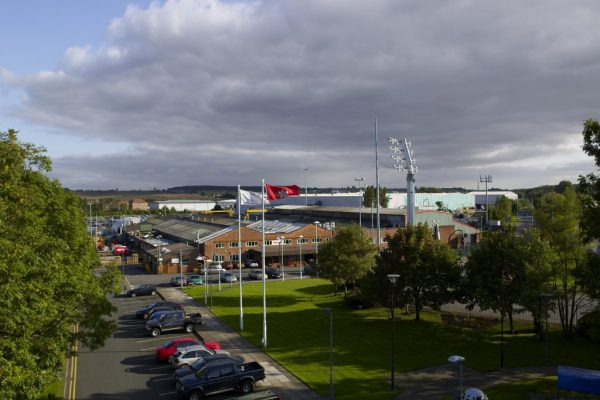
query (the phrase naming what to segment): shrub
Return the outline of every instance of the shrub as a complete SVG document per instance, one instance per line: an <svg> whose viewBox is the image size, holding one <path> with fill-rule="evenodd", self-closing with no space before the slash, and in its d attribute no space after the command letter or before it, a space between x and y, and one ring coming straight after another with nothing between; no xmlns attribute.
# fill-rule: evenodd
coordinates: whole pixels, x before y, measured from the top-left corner
<svg viewBox="0 0 600 400"><path fill-rule="evenodd" d="M586 314L578 320L577 332L595 343L600 343L600 309L595 310Z"/></svg>

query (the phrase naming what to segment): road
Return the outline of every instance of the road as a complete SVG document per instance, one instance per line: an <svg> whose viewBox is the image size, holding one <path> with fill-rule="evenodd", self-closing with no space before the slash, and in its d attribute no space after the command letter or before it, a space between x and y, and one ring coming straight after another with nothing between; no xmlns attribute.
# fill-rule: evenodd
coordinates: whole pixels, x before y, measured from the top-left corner
<svg viewBox="0 0 600 400"><path fill-rule="evenodd" d="M76 361L75 399L107 399L111 400L124 399L139 399L174 400L178 398L175 391L174 381L171 377L172 370L168 364L157 362L154 357L154 349L175 337L191 336L183 333L164 334L157 338L150 337L145 329L145 321L135 318L135 311L158 300L158 296L142 296L133 298L120 296L109 299L118 310L113 316L118 323L118 328L103 348L92 352L82 346ZM141 267L127 265L126 272L127 280L134 286L144 283L152 283L161 287L169 287L170 277L178 275L145 275ZM227 394L211 396L211 399L218 400L229 399L233 396L239 396L234 391ZM211 336L204 339L211 340ZM231 351L233 355L237 351Z"/></svg>

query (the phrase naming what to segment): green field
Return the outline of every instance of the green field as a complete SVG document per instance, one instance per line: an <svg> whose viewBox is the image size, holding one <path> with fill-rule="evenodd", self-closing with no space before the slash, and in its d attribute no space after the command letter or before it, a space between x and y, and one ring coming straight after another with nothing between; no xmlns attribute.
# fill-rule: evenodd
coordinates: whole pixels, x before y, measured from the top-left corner
<svg viewBox="0 0 600 400"><path fill-rule="evenodd" d="M351 310L342 306L342 295L334 295L332 283L318 279L267 282L268 354L316 391L324 395L328 394L329 364L329 317L318 307L332 307L334 317L334 371L335 397L339 399L391 399L395 395L388 389L391 360L391 322L386 309ZM448 355L459 354L466 357L466 366L481 371L497 370L499 364L499 334L497 328L481 331L451 326L441 323L438 313L423 313L424 321L414 322L414 315L401 315L397 311L395 358L397 371L412 370L446 363ZM569 341L564 341L558 331L551 333L549 344L551 365L562 364L586 368L600 369L599 347L579 338ZM511 367L543 364L544 347L534 334L526 330L530 326L518 326L523 333L505 336L505 367ZM258 283L244 284L244 316L245 330L241 334L260 349L262 335L262 285ZM239 286L223 285L223 292L213 294L213 312L235 330L239 330ZM204 302L203 287L185 289L190 294Z"/></svg>

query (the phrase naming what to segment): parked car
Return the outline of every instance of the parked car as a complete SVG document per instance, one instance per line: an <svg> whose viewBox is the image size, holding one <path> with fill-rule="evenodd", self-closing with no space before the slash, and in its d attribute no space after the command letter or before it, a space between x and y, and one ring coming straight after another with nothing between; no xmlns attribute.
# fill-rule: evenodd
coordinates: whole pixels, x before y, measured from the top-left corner
<svg viewBox="0 0 600 400"><path fill-rule="evenodd" d="M195 346L190 346L180 349L173 355L169 357L169 363L175 368L191 365L198 360L203 358L207 356L211 356L217 354L222 354L229 355L229 352L219 349L218 350L208 349L203 345L193 345Z"/></svg>
<svg viewBox="0 0 600 400"><path fill-rule="evenodd" d="M267 268L265 271L266 275L271 279L276 279L281 278L281 272L279 269L275 268Z"/></svg>
<svg viewBox="0 0 600 400"><path fill-rule="evenodd" d="M246 363L239 365L234 361L226 359L219 359L208 363L201 369L194 374L190 374L177 379L176 384L176 391L180 397L190 400L199 400L213 393L222 392L228 389L232 390L236 389L245 394L253 392L255 383L265 379L265 370L259 363L255 362Z"/></svg>
<svg viewBox="0 0 600 400"><path fill-rule="evenodd" d="M194 274L187 277L188 286L189 285L193 286L196 285L202 285L203 283L203 279L201 275L197 274Z"/></svg>
<svg viewBox="0 0 600 400"><path fill-rule="evenodd" d="M221 282L226 283L238 282L237 281L237 276L233 273L229 272L225 272L220 275Z"/></svg>
<svg viewBox="0 0 600 400"><path fill-rule="evenodd" d="M171 286L174 287L186 286L187 284L187 280L185 277L177 276L171 278L170 283Z"/></svg>
<svg viewBox="0 0 600 400"><path fill-rule="evenodd" d="M208 363L212 361L217 359L224 358L231 359L239 365L244 364L244 358L241 356L232 356L228 354L218 353L208 356L204 356L193 363L187 366L182 366L174 371L173 375L174 381L182 377L196 372L202 368Z"/></svg>
<svg viewBox="0 0 600 400"><path fill-rule="evenodd" d="M146 330L154 337L159 336L162 332L183 331L191 334L196 326L202 325L202 315L199 313L189 315L184 312L186 311L171 311L157 318L150 318L146 324Z"/></svg>
<svg viewBox="0 0 600 400"><path fill-rule="evenodd" d="M181 304L173 302L165 301L160 301L162 302L157 302L150 304L147 306L141 309L136 311L136 317L138 318L142 318L147 319L151 311L156 307L171 307L174 309L183 309L183 304Z"/></svg>
<svg viewBox="0 0 600 400"><path fill-rule="evenodd" d="M262 280L263 275L262 270L254 269L252 269L249 273L248 275L249 279L254 280ZM265 274L265 278L268 279L268 275Z"/></svg>
<svg viewBox="0 0 600 400"><path fill-rule="evenodd" d="M259 264L257 260L251 259L246 259L244 262L244 266L247 268L258 268L259 266Z"/></svg>
<svg viewBox="0 0 600 400"><path fill-rule="evenodd" d="M303 268L303 274L308 275L313 275L314 273L314 268L312 266L308 266L308 265Z"/></svg>
<svg viewBox="0 0 600 400"><path fill-rule="evenodd" d="M226 261L222 263L222 265L223 269L227 270L236 269L238 268L238 262Z"/></svg>
<svg viewBox="0 0 600 400"><path fill-rule="evenodd" d="M197 339L190 337L174 338L163 345L155 349L155 358L159 361L166 361L172 355L176 353L179 349L190 346L194 345L203 344L206 348L213 349L221 349L220 343L211 341L205 341L203 342Z"/></svg>
<svg viewBox="0 0 600 400"><path fill-rule="evenodd" d="M162 306L160 307L155 307L148 315L145 319L150 320L166 314L174 311L178 311L181 309L177 307Z"/></svg>
<svg viewBox="0 0 600 400"><path fill-rule="evenodd" d="M201 269L201 273L205 273L205 269L208 273L222 271L224 270L221 264L217 262L210 262L208 266L204 267Z"/></svg>
<svg viewBox="0 0 600 400"><path fill-rule="evenodd" d="M130 289L127 293L128 296L133 297L139 296L142 295L155 295L156 293L156 288L154 285L148 284L144 284L134 288Z"/></svg>

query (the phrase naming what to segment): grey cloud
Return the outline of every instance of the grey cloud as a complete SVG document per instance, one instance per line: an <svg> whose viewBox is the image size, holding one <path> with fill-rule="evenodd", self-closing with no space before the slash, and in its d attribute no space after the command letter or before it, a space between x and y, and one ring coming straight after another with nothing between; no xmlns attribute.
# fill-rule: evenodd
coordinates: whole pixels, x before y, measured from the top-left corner
<svg viewBox="0 0 600 400"><path fill-rule="evenodd" d="M58 71L16 78L29 97L21 104L20 115L30 121L62 129L72 135L130 143L136 152L91 161L74 156L55 160L55 174L71 187L130 187L133 181L153 188L189 184L232 184L257 181L264 175L280 182L302 183L302 168L309 165L313 185L351 185L353 176L373 175L373 119L379 117L383 178L404 185L392 168L385 142L387 136L412 138L424 185L458 186L470 182L490 167L505 187L522 187L525 183L546 184L587 172L594 166L573 149L572 169L541 165L539 156L555 157L565 153L563 145L579 133L582 120L598 115L598 71L600 67L600 36L593 17L600 9L593 0L568 4L560 1L508 2L480 1L446 2L397 1L347 2L304 1L240 3L182 0L156 4L147 9L130 7L123 17L114 20L108 28L105 44L98 48L70 48ZM529 171L508 167L512 161L517 165L531 163ZM482 155L505 147L509 149L482 159Z"/></svg>

